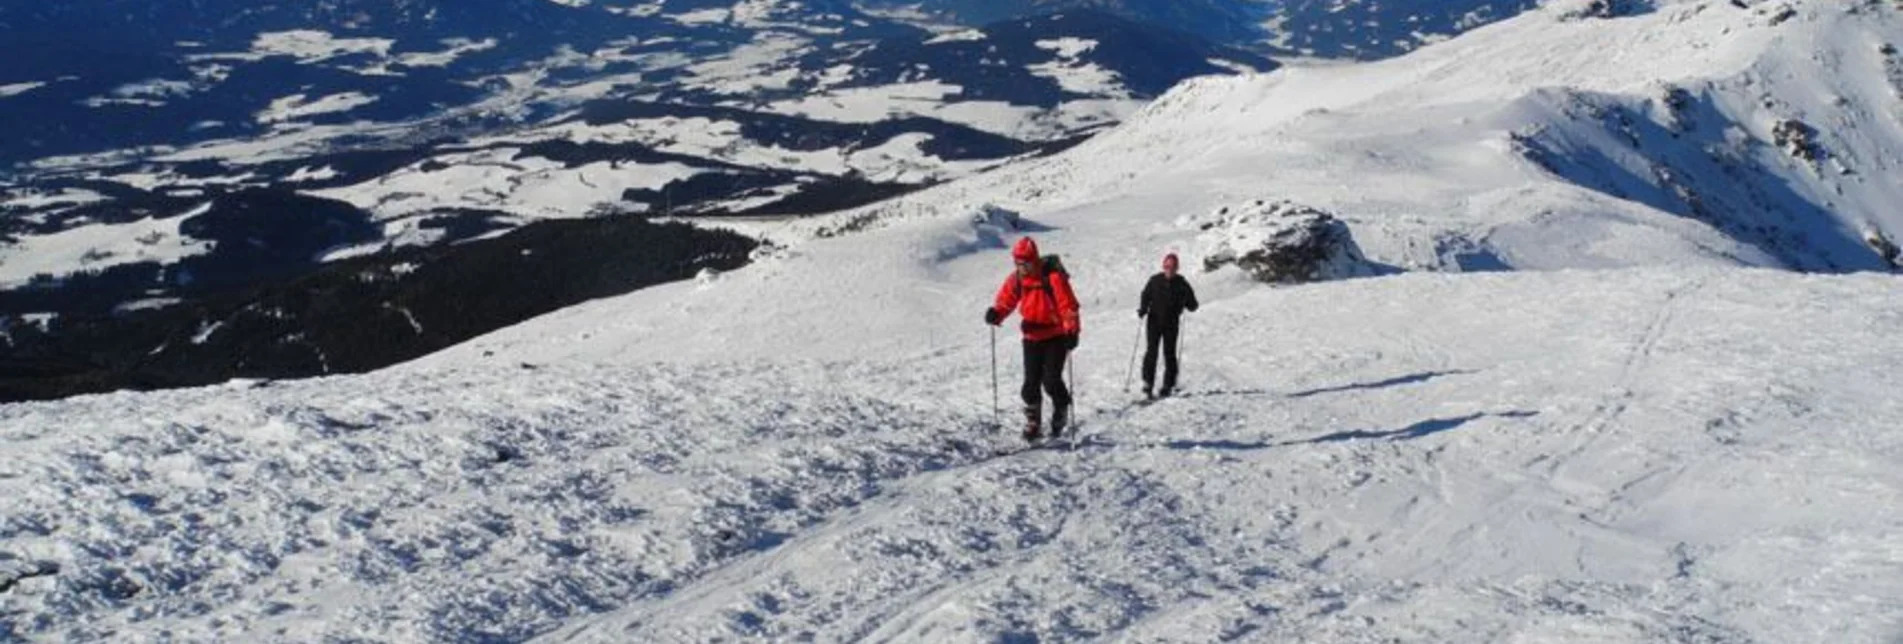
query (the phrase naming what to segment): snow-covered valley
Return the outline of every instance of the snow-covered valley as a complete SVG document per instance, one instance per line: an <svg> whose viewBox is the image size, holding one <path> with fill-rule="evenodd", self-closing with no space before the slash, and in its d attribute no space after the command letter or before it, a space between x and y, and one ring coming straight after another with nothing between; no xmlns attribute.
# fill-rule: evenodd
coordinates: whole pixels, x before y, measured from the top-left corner
<svg viewBox="0 0 1903 644"><path fill-rule="evenodd" d="M126 70L104 65L53 92L0 95L0 120L55 122L0 158L0 401L42 399L118 389L210 384L234 377L277 378L356 372L394 364L574 301L559 289L497 294L476 305L443 292L512 286L477 276L496 264L479 258L500 245L563 260L536 269L543 281L598 284L580 290L595 298L691 275L701 266L667 265L659 255L733 256L701 235L664 235L697 247L653 249L559 241L606 218L633 237L645 217L793 217L863 204L1063 149L1125 117L1185 77L1272 69L1272 61L1099 12L1032 15L941 35L918 27L866 20L813 3L742 3L720 20L679 22L680 3L661 16L616 14L609 6L515 3L533 16L593 18L520 38L507 37L504 14L430 0L357 21L322 8L275 5L262 11L303 28L220 24L217 39L154 45L139 54L153 64L191 66L193 82L153 80L104 91L125 101L74 110L86 87L111 88ZM425 309L453 312L389 326L417 336L388 342L374 332L333 333L337 318ZM82 60L53 65L0 65L0 81L43 78ZM235 318L262 323L254 341L199 333ZM29 18L83 21L88 7L64 5ZM0 8L0 35L37 32ZM163 26L132 24L106 28L164 34ZM218 10L196 2L169 19ZM352 285L380 282L374 295ZM113 124L136 116L139 128Z"/></svg>

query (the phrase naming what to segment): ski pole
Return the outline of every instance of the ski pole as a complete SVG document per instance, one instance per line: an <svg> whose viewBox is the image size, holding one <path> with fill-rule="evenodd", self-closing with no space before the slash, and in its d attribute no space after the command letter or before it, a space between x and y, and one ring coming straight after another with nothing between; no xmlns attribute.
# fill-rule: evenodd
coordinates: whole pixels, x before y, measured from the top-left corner
<svg viewBox="0 0 1903 644"><path fill-rule="evenodd" d="M1074 349L1069 356L1067 367L1070 381L1067 386L1071 395L1071 402L1067 410L1069 415L1068 424L1064 431L1069 445L1074 446L1076 441L1077 431L1079 426L1076 416L1076 411L1079 407L1078 402L1081 398L1076 382L1075 375L1076 358L1075 360Z"/></svg>
<svg viewBox="0 0 1903 644"><path fill-rule="evenodd" d="M991 374L994 431L1002 427L999 415L998 390L997 362L996 349L996 336L997 326L992 324L990 332Z"/></svg>
<svg viewBox="0 0 1903 644"><path fill-rule="evenodd" d="M1179 381L1176 386L1180 390L1182 386L1181 379L1184 372L1184 362L1183 357L1186 353L1186 326L1185 321L1179 318L1177 331L1178 335L1176 344L1177 354L1177 374Z"/></svg>
<svg viewBox="0 0 1903 644"><path fill-rule="evenodd" d="M1072 399L1071 408L1074 412L1076 408L1076 401L1080 396L1077 388L1075 376L1075 370L1076 358L1073 350L1068 357L1069 358L1067 366L1069 382L1067 384Z"/></svg>

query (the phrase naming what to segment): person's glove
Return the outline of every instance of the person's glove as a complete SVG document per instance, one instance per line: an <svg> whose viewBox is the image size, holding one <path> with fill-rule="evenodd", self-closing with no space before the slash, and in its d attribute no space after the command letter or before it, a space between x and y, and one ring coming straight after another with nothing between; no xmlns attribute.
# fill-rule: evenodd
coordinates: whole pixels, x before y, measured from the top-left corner
<svg viewBox="0 0 1903 644"><path fill-rule="evenodd" d="M1140 319L1146 317L1147 311L1143 309L1139 309L1137 312L1137 315Z"/></svg>
<svg viewBox="0 0 1903 644"><path fill-rule="evenodd" d="M990 308L986 308L984 315L984 320L989 325L995 326L999 324L1002 318L1001 314L996 309Z"/></svg>
<svg viewBox="0 0 1903 644"><path fill-rule="evenodd" d="M1078 347L1080 338L1079 334L1074 334L1065 336L1065 344L1067 351L1074 350Z"/></svg>

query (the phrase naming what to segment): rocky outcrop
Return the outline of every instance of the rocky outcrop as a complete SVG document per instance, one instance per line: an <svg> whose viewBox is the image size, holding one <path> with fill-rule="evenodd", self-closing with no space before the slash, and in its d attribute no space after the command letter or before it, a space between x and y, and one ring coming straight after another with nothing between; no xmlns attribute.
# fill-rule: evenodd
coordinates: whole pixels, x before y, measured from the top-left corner
<svg viewBox="0 0 1903 644"><path fill-rule="evenodd" d="M983 227L988 226L1003 231L1019 231L1024 229L1025 223L1020 212L992 204L983 204L972 216L972 223L974 227Z"/></svg>
<svg viewBox="0 0 1903 644"><path fill-rule="evenodd" d="M1788 155L1814 167L1824 159L1826 153L1818 140L1818 130L1803 122L1795 119L1781 119L1773 126L1772 133L1774 144Z"/></svg>
<svg viewBox="0 0 1903 644"><path fill-rule="evenodd" d="M1899 249L1898 245L1882 232L1874 229L1867 229L1864 233L1865 242L1875 251L1895 270L1903 270L1903 249Z"/></svg>
<svg viewBox="0 0 1903 644"><path fill-rule="evenodd" d="M1258 200L1239 206L1226 207L1188 222L1205 231L1200 241L1204 244L1203 271L1211 272L1233 265L1257 281L1274 284L1290 284L1376 275L1376 267L1364 257L1345 223L1328 213L1286 201L1271 202Z"/></svg>
<svg viewBox="0 0 1903 644"><path fill-rule="evenodd" d="M1650 0L1586 0L1578 6L1564 10L1561 14L1562 19L1601 19L1625 17L1643 14L1656 10L1655 4Z"/></svg>

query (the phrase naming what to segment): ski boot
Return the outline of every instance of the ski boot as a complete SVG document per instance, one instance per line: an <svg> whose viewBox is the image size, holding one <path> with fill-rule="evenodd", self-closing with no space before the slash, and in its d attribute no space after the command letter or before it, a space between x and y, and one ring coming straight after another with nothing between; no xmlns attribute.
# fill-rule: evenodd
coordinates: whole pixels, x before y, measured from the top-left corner
<svg viewBox="0 0 1903 644"><path fill-rule="evenodd" d="M1069 405L1059 405L1054 407L1054 410L1050 420L1050 438L1055 439L1061 437L1069 424Z"/></svg>
<svg viewBox="0 0 1903 644"><path fill-rule="evenodd" d="M1028 442L1035 442L1043 438L1040 426L1041 410L1038 406L1028 406L1024 408L1025 426L1021 436Z"/></svg>

